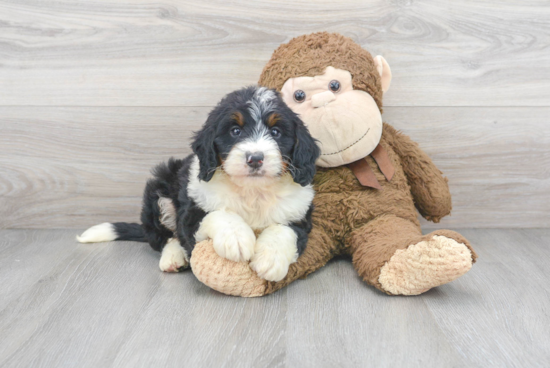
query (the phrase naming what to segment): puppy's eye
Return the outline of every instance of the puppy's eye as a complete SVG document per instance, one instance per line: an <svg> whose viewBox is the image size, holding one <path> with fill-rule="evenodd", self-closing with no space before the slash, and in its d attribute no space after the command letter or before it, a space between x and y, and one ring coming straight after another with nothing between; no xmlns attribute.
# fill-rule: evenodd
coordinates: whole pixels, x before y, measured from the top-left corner
<svg viewBox="0 0 550 368"><path fill-rule="evenodd" d="M237 127L233 127L230 132L231 136L236 137L240 135L241 133L241 128Z"/></svg>
<svg viewBox="0 0 550 368"><path fill-rule="evenodd" d="M295 101L300 103L304 101L306 97L306 95L304 91L302 90L296 90L294 93L294 99Z"/></svg>
<svg viewBox="0 0 550 368"><path fill-rule="evenodd" d="M270 132L272 136L272 137L277 138L281 136L281 131L277 128L272 128L270 131Z"/></svg>
<svg viewBox="0 0 550 368"><path fill-rule="evenodd" d="M340 82L336 80L332 80L329 84L329 89L334 92L338 92L340 90L341 86L340 87Z"/></svg>

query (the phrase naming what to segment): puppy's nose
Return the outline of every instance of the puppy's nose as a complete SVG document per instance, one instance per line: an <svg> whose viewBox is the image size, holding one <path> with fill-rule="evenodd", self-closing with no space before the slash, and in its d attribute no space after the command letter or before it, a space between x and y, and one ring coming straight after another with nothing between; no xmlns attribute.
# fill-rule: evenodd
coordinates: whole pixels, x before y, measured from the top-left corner
<svg viewBox="0 0 550 368"><path fill-rule="evenodd" d="M330 91L325 91L320 93L314 94L311 98L311 102L313 107L315 108L323 106L336 99L336 96Z"/></svg>
<svg viewBox="0 0 550 368"><path fill-rule="evenodd" d="M262 166L264 158L264 154L261 152L256 152L252 153L250 152L246 152L246 158L248 166L252 168L257 169Z"/></svg>

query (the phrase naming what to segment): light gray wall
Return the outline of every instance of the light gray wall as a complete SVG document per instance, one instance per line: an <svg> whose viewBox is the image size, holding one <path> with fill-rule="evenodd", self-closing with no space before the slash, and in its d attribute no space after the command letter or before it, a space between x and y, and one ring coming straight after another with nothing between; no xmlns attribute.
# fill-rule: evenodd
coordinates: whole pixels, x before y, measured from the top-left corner
<svg viewBox="0 0 550 368"><path fill-rule="evenodd" d="M95 2L0 0L0 227L30 228L83 227L102 221L137 221L141 192L151 166L173 155L187 155L190 132L200 126L210 108L227 92L255 82L275 47L297 35L324 30L348 35L374 54L384 54L395 76L385 99L385 120L417 140L449 178L454 200L453 214L436 227L549 227L550 223L550 10L547 1L334 1L249 1L115 0Z"/></svg>

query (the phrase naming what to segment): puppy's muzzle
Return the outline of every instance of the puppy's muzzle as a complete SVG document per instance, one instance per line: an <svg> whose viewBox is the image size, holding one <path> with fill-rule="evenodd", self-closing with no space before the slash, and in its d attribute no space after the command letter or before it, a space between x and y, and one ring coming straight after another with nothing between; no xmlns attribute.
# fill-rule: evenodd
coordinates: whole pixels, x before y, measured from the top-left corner
<svg viewBox="0 0 550 368"><path fill-rule="evenodd" d="M250 152L246 152L246 161L248 166L254 169L258 169L262 166L264 158L264 154L261 152L256 152L252 153Z"/></svg>

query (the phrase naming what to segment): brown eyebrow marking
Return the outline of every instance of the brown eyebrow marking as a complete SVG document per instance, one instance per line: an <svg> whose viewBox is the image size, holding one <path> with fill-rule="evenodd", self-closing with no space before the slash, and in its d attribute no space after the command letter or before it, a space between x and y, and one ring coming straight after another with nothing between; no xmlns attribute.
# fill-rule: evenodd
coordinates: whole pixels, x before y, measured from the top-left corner
<svg viewBox="0 0 550 368"><path fill-rule="evenodd" d="M273 127L280 119L280 118L279 114L275 113L274 113L270 115L268 119L267 124L269 127Z"/></svg>
<svg viewBox="0 0 550 368"><path fill-rule="evenodd" d="M244 125L244 120L243 115L239 112L238 111L232 114L232 118L239 126L243 127Z"/></svg>

